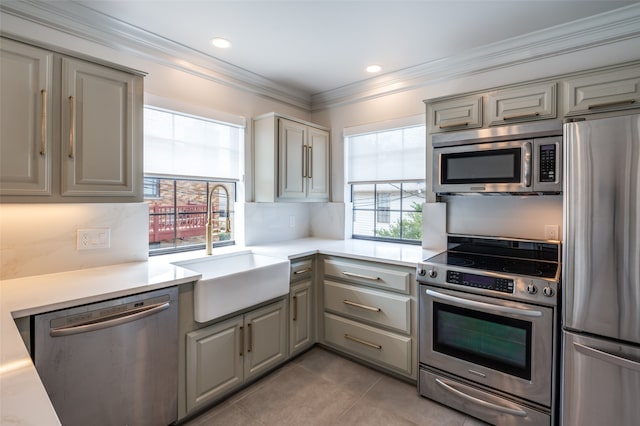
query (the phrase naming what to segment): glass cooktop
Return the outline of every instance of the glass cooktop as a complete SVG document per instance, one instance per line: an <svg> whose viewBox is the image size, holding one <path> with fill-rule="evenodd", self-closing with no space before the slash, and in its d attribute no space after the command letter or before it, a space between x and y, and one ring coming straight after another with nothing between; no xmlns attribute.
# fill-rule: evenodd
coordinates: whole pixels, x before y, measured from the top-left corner
<svg viewBox="0 0 640 426"><path fill-rule="evenodd" d="M544 278L557 278L560 252L558 243L494 239L490 239L478 237L454 236L448 236L448 251L444 252L425 260L426 262L458 267L530 276Z"/></svg>

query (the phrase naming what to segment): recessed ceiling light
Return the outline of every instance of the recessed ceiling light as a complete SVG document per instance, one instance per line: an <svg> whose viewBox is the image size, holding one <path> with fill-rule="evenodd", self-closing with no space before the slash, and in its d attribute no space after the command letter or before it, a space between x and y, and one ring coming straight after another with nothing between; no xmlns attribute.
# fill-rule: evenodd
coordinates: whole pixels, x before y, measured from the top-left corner
<svg viewBox="0 0 640 426"><path fill-rule="evenodd" d="M381 67L378 65L371 65L367 67L366 70L369 73L376 73L381 71Z"/></svg>
<svg viewBox="0 0 640 426"><path fill-rule="evenodd" d="M225 49L230 47L231 43L227 40L223 38L217 37L211 40L211 42L215 47Z"/></svg>

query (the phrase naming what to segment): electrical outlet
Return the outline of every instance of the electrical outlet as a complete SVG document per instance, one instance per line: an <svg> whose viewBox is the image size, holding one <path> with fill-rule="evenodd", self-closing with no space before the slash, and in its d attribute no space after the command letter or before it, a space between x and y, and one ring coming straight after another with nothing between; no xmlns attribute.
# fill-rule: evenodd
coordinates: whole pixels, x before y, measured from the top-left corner
<svg viewBox="0 0 640 426"><path fill-rule="evenodd" d="M552 240L556 241L559 240L559 229L558 225L545 225L544 232L546 241L547 240Z"/></svg>
<svg viewBox="0 0 640 426"><path fill-rule="evenodd" d="M97 229L77 229L77 250L88 250L97 249L110 248L110 228L101 228Z"/></svg>

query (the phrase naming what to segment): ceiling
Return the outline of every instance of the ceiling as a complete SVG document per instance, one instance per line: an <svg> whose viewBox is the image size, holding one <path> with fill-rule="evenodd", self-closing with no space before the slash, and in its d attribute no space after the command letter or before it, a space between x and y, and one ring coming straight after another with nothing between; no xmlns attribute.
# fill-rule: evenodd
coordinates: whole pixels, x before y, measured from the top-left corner
<svg viewBox="0 0 640 426"><path fill-rule="evenodd" d="M478 48L605 12L638 2L587 0L528 1L524 0L496 1L442 1L424 0L402 1L381 0L365 1L294 0L282 1L260 0L255 1L191 0L75 0L76 5L108 16L265 78L280 85L311 96L374 78L364 70L368 65L375 64L382 66L379 76L467 53ZM212 37L224 37L233 43L230 49L222 50L210 45Z"/></svg>

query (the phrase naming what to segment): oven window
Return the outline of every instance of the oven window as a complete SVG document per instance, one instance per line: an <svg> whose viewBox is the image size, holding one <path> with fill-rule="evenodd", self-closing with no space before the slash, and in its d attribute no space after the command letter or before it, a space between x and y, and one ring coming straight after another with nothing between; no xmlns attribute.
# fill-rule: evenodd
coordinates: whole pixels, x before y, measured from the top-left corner
<svg viewBox="0 0 640 426"><path fill-rule="evenodd" d="M434 350L445 354L528 380L531 380L531 352L532 324L529 322L452 306L434 302Z"/></svg>
<svg viewBox="0 0 640 426"><path fill-rule="evenodd" d="M496 150L442 154L441 179L442 184L499 183L519 183L521 179L521 149L518 148Z"/></svg>

